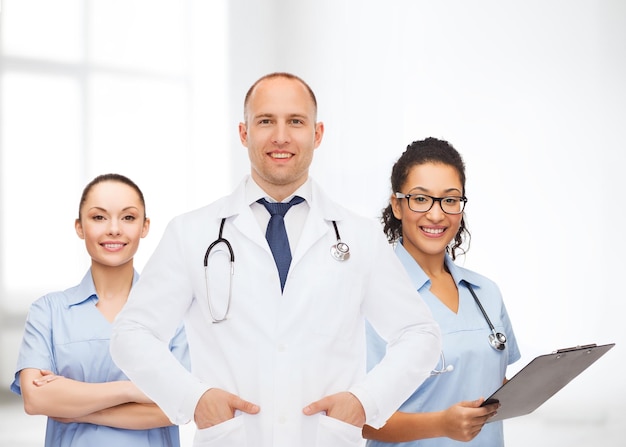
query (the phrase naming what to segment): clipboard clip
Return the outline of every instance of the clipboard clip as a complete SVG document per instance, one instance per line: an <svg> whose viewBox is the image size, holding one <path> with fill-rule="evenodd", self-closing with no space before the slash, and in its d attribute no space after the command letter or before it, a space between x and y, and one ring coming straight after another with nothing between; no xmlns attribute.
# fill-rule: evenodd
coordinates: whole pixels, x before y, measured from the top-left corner
<svg viewBox="0 0 626 447"><path fill-rule="evenodd" d="M580 350L593 348L597 346L594 342L593 344L581 345L576 346L567 348L559 349L558 350L553 352L553 354L559 354L574 351L578 351Z"/></svg>

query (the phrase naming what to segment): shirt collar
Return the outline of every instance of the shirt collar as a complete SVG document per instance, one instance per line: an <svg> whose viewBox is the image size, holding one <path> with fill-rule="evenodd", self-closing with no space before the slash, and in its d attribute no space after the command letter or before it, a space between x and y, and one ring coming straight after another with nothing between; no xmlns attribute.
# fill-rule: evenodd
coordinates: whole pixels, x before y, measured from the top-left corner
<svg viewBox="0 0 626 447"><path fill-rule="evenodd" d="M276 200L267 194L254 180L250 175L245 183L245 198L248 205L255 203L258 199L265 198L271 202L276 202ZM283 202L287 202L296 195L305 199L307 203L311 203L312 191L312 182L310 176L294 193L286 198Z"/></svg>
<svg viewBox="0 0 626 447"><path fill-rule="evenodd" d="M396 254L409 274L414 286L418 290L431 280L430 279L411 255L403 246L401 240L396 243L395 250ZM457 286L464 280L473 286L480 287L480 276L469 270L456 265L450 256L446 252L444 261Z"/></svg>
<svg viewBox="0 0 626 447"><path fill-rule="evenodd" d="M482 283L484 285L484 277L472 271L462 267L456 264L447 253L445 259L446 265L457 285L457 286L462 282L460 281L465 281L471 285L476 288L480 288Z"/></svg>
<svg viewBox="0 0 626 447"><path fill-rule="evenodd" d="M97 300L97 295L91 271L90 268L85 275L76 289L75 294L68 299L68 307L85 303L86 302L93 298ZM139 275L135 269L134 271L132 284L134 285L138 279Z"/></svg>
<svg viewBox="0 0 626 447"><path fill-rule="evenodd" d="M395 246L395 250L396 254L409 275L415 289L420 290L426 283L430 281L429 277L425 273L419 265L406 249L405 249L402 244L400 239Z"/></svg>

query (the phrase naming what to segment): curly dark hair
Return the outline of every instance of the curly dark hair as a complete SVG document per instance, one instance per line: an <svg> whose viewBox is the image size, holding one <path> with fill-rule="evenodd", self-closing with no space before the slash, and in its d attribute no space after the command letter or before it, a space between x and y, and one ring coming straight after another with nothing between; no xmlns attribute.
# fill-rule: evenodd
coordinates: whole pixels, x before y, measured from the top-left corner
<svg viewBox="0 0 626 447"><path fill-rule="evenodd" d="M405 151L396 162L392 168L391 181L392 192L400 191L406 181L410 171L414 166L429 163L439 163L453 167L458 173L462 186L463 195L465 195L465 164L459 152L450 144L446 141L430 137L423 140L415 141L406 147ZM393 213L391 203L382 210L381 222L384 226L384 231L390 243L397 242L402 236L402 222L395 217ZM470 233L466 226L464 215L453 241L446 249L454 260L458 249L464 254L469 249ZM460 248L465 240L467 240L467 249Z"/></svg>

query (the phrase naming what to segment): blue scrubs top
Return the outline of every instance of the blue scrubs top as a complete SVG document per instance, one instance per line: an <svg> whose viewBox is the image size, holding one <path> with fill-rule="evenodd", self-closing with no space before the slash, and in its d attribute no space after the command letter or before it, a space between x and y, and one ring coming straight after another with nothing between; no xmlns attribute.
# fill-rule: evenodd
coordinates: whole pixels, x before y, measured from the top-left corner
<svg viewBox="0 0 626 447"><path fill-rule="evenodd" d="M447 255L445 262L459 289L459 308L456 314L430 292L431 281L419 265L400 243L396 245L396 253L409 274L414 285L430 308L435 319L439 323L443 338L443 352L435 371L441 371L452 364L453 370L429 377L398 410L409 413L442 411L461 401L472 401L482 397L486 398L501 386L505 377L507 366L521 358L514 333L499 289L494 282L483 276L458 266ZM477 446L484 447L502 447L504 443L502 420L486 424L478 435L470 442L460 442L444 437L394 444L376 441L367 441L367 447L380 447L389 445L419 447ZM497 351L489 344L488 337L491 331L484 317L468 289L460 280L470 283L496 330L507 336L506 348L502 351ZM368 355L368 370L377 364L385 354L385 343L368 324L367 331Z"/></svg>
<svg viewBox="0 0 626 447"><path fill-rule="evenodd" d="M95 306L98 300L90 269L79 285L61 292L55 292L41 297L31 305L27 319L14 380L10 387L12 391L21 395L19 376L21 370L27 368L45 369L67 378L90 383L129 380L114 363L109 353L109 346L112 326ZM87 446L92 447L128 446L139 447L180 447L178 426L174 426L144 430L129 430L85 423L60 423L48 417L46 432L45 447ZM184 328L180 327L170 344L170 349L186 368L190 369L189 353ZM135 271L133 285L139 276Z"/></svg>

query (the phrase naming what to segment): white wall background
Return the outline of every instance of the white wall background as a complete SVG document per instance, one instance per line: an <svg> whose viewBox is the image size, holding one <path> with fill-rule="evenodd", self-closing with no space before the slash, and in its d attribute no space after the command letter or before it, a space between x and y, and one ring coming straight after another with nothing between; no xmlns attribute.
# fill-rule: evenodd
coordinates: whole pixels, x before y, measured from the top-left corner
<svg viewBox="0 0 626 447"><path fill-rule="evenodd" d="M389 194L388 178L392 164L410 141L431 136L447 139L463 154L467 165L468 222L472 236L471 250L461 263L494 279L502 288L524 358L510 369L513 374L536 355L576 344L617 342L617 346L533 415L507 422L507 445L547 445L548 436L555 436L550 445L588 445L600 432L606 445L622 445L608 436L626 422L619 405L626 393L619 376L626 336L620 322L626 307L620 279L625 267L623 230L623 164L626 134L626 4L618 0L568 0L511 2L306 0L156 1L4 0L0 18L0 147L1 153L0 214L0 316L7 325L17 329L29 303L44 292L78 283L88 264L72 228L81 188L92 177L107 170L128 174L144 189L154 226L136 259L139 270L152 251L169 217L225 195L248 170L247 153L236 138L244 93L256 78L270 71L291 71L305 78L316 92L327 134L316 155L312 173L341 203L376 219ZM18 330L2 333L1 382L8 387L20 334ZM42 3L68 23L64 26L36 18ZM59 124L45 128L55 114ZM41 49L52 38L57 44Z"/></svg>

